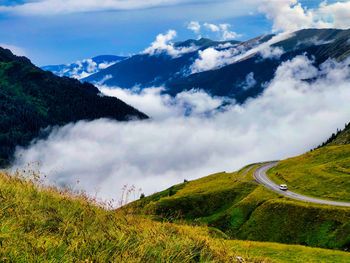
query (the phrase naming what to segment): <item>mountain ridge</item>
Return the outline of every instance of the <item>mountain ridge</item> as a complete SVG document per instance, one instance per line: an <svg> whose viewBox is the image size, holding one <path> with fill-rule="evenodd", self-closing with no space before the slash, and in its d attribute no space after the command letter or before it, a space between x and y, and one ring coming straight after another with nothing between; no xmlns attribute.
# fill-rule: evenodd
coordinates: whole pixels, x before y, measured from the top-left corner
<svg viewBox="0 0 350 263"><path fill-rule="evenodd" d="M72 63L68 64L52 65L47 65L40 68L46 71L50 71L59 76L63 76L75 78L79 79L84 78L92 74L99 72L99 71L115 64L128 58L127 57L111 55L100 55L94 57L90 59L86 59Z"/></svg>
<svg viewBox="0 0 350 263"><path fill-rule="evenodd" d="M269 46L277 50L278 55L264 58L258 50L252 51L250 55L242 59L221 67L191 74L190 66L199 58L199 53L214 47L217 52L237 49L249 51L264 43L268 43L276 36L271 34L262 36L246 41L221 42L204 39L175 42L173 46L182 47L187 47L197 43L201 43L197 50L186 53L178 57L172 57L165 53L154 55L138 54L82 80L94 83L105 79L103 85L128 89L135 87L143 88L161 85L165 87L164 93L175 96L179 93L193 89L201 89L213 96L221 96L233 98L239 103L243 103L249 98L258 96L265 88L264 84L272 79L277 68L283 61L289 60L298 55L306 54L310 59L314 58L316 67L330 58L340 61L350 56L350 30L330 29L304 29L293 33L285 39L277 40ZM256 82L247 89L244 85L246 79L250 73ZM224 48L224 43L231 45Z"/></svg>
<svg viewBox="0 0 350 263"><path fill-rule="evenodd" d="M10 163L16 146L27 146L34 137L39 136L41 129L51 126L60 125L64 125L70 122L75 122L81 120L91 120L101 118L109 118L121 121L132 119L145 119L149 117L116 98L105 96L101 96L99 90L91 84L87 83L82 83L77 80L66 77L59 77L50 72L44 71L33 65L29 59L13 55L10 50L0 48L0 116L2 116L0 120L0 167Z"/></svg>
<svg viewBox="0 0 350 263"><path fill-rule="evenodd" d="M188 75L188 68L194 61L197 57L199 51L202 51L208 48L217 46L221 49L226 49L225 44L232 46L239 44L250 46L270 39L272 35L263 35L263 36L244 42L232 40L226 41L216 41L204 38L197 40L191 39L184 41L175 42L173 47L188 47L198 45L196 50L185 53L178 57L172 57L165 53L156 54L152 56L147 54L138 54L108 68L83 79L81 80L93 83L105 80L103 84L109 86L116 86L129 89L135 86L147 87L161 85L178 78L183 74ZM109 79L105 79L107 75Z"/></svg>

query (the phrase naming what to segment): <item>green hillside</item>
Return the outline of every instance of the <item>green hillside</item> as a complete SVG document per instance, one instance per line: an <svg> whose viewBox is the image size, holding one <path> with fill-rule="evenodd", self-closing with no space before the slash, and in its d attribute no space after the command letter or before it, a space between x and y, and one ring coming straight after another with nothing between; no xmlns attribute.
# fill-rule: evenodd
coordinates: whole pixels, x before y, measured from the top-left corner
<svg viewBox="0 0 350 263"><path fill-rule="evenodd" d="M345 129L341 131L340 131L336 134L334 136L330 141L328 145L341 145L350 144L350 123L348 123L345 127Z"/></svg>
<svg viewBox="0 0 350 263"><path fill-rule="evenodd" d="M189 224L207 225L219 229L231 238L245 240L266 241L290 244L298 244L316 247L350 250L350 209L307 203L289 199L271 191L255 182L252 174L259 164L255 164L244 168L236 173L220 173L172 187L166 191L145 198L133 204L139 213L146 213L159 220L184 220ZM348 170L350 151L350 145L326 147L302 156L284 161L269 173L278 174L294 180L288 178L287 184L291 189L299 192L306 193L301 186L306 183L297 184L297 179L307 180L311 189L319 194L314 196L327 198L334 197L347 201L350 194L350 178ZM271 178L278 183L286 182L277 179ZM307 178L310 174L312 170L312 177ZM332 177L334 173L338 177Z"/></svg>
<svg viewBox="0 0 350 263"><path fill-rule="evenodd" d="M345 252L296 246L233 240L228 240L226 235L213 228L174 224L167 222L155 222L142 215L135 215L133 210L127 208L116 210L107 210L96 205L96 201L81 193L73 193L69 190L61 191L55 188L49 188L40 185L40 180L35 174L32 180L22 176L11 176L7 173L1 172L0 180L0 262L133 262L238 262L237 257L244 258L246 262L349 262L350 254Z"/></svg>
<svg viewBox="0 0 350 263"><path fill-rule="evenodd" d="M212 262L232 262L235 254L225 245L210 237L208 229L188 226L179 226L168 223L159 223L133 215L128 211L108 211L95 205L94 201L82 194L78 195L68 191L60 191L54 188L36 187L34 182L18 177L11 177L4 173L0 175L0 262ZM261 262L257 260L252 262Z"/></svg>
<svg viewBox="0 0 350 263"><path fill-rule="evenodd" d="M286 183L292 191L306 195L326 199L344 201L350 202L350 144L347 145L322 147L316 150L297 157L291 158L283 161L278 164L278 166L270 170L268 174L271 179L278 184Z"/></svg>
<svg viewBox="0 0 350 263"><path fill-rule="evenodd" d="M40 130L49 126L61 125L82 120L89 120L101 118L109 118L117 120L142 119L147 117L147 116L121 101L116 98L108 97L99 95L99 90L91 84L85 83L83 84L76 80L65 77L59 77L35 67L27 58L14 56L9 50L0 48L0 163L0 167L8 164L12 156L16 146L27 146L31 140L41 135Z"/></svg>

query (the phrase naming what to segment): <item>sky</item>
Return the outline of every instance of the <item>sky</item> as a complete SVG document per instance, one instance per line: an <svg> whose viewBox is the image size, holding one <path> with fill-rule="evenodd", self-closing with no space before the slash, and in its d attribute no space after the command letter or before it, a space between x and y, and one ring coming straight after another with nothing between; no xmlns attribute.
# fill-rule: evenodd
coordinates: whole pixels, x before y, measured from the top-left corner
<svg viewBox="0 0 350 263"><path fill-rule="evenodd" d="M274 31L273 18L267 17L270 11L260 10L266 0L225 0L221 1L195 0L105 0L101 1L93 0L20 0L14 1L0 0L0 46L8 47L17 53L28 57L36 64L40 66L55 64L68 63L104 54L127 55L138 53L146 48L160 33L164 33L171 29L177 32L175 40L185 40L191 38L206 37L219 40L224 37L221 33L204 26L204 24L211 25L229 24L229 32L236 33L228 35L239 40L245 40ZM299 1L303 8L318 8L322 1L308 0ZM200 33L189 30L188 26L191 21L199 22L201 29ZM284 0L276 2L288 2L293 4L297 0ZM335 2L347 2L331 0L326 3L330 5Z"/></svg>

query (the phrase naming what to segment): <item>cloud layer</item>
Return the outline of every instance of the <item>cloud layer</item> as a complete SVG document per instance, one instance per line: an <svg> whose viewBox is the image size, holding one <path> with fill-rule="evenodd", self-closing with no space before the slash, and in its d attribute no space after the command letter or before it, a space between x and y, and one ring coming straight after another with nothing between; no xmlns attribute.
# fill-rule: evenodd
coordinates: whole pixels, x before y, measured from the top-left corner
<svg viewBox="0 0 350 263"><path fill-rule="evenodd" d="M0 12L14 13L22 15L55 15L75 13L118 10L125 10L142 9L156 7L167 6L191 3L202 2L199 0L149 0L145 1L139 0L40 0L35 2L31 1L20 4L7 6L0 6Z"/></svg>
<svg viewBox="0 0 350 263"><path fill-rule="evenodd" d="M348 100L350 94L349 75L350 77L349 61L339 64L330 60L323 64L320 69L315 68L310 60L302 55L284 63L279 67L274 78L260 97L249 101L244 105L232 105L224 111L215 111L210 115L200 113L217 105L218 99L208 97L203 93L192 91L174 99L162 96L156 88L140 93L123 93L123 99L142 110L159 112L153 120L123 123L109 120L84 121L68 125L53 132L48 139L35 142L29 149L18 149L16 166L20 167L28 162L41 161L41 170L48 175L49 180L59 185L66 184L85 189L91 194L97 193L100 198L119 198L123 184L134 184L137 188L141 187L147 195L188 179L193 179L221 171L233 171L247 164L260 161L280 159L302 153L316 146L326 139L337 128L343 127L344 123L349 121L350 111ZM187 114L177 112L185 104L197 105L197 111ZM247 82L252 81L254 76L247 76ZM166 117L160 113L167 109ZM120 91L114 95L121 96ZM143 107L141 101L146 101Z"/></svg>
<svg viewBox="0 0 350 263"><path fill-rule="evenodd" d="M220 51L220 46L216 48L209 48L198 52L199 56L190 67L191 73L197 73L222 67L245 59L250 57L255 54L260 54L261 57L265 59L274 59L278 58L283 54L283 50L278 47L272 47L273 44L277 43L286 39L290 38L293 34L289 33L282 33L275 36L268 41L261 43L257 42L253 42L248 45L245 42L244 44L226 48Z"/></svg>
<svg viewBox="0 0 350 263"><path fill-rule="evenodd" d="M175 98L166 94L162 94L165 88L161 87L153 87L140 90L138 88L130 89L123 89L116 87L100 86L100 91L104 94L118 98L124 101L145 113L149 116L156 120L165 120L169 118L188 116L197 117L206 116L211 112L216 110L222 103L224 99L217 97L212 97L203 91L201 90L190 90L192 91L178 93Z"/></svg>
<svg viewBox="0 0 350 263"><path fill-rule="evenodd" d="M152 42L151 46L146 49L141 54L158 55L164 53L166 53L171 56L175 58L183 54L187 53L192 52L198 49L199 48L195 46L176 48L178 47L174 47L174 44L169 41L173 40L177 35L177 32L173 30L169 30L166 34L159 34L154 42Z"/></svg>
<svg viewBox="0 0 350 263"><path fill-rule="evenodd" d="M246 1L238 0L230 0L237 5L253 5L257 6L259 11L263 13L273 21L273 31L294 31L299 29L312 27L321 28L329 27L344 28L350 27L350 19L348 14L350 13L350 1L339 1L328 4L327 1L320 2L319 7L312 9L305 8L298 0L250 0ZM150 0L146 1L136 0L104 0L100 1L96 0L39 0L37 1L28 1L11 5L0 5L0 12L5 13L12 13L20 15L42 15L46 16L86 12L111 11L140 9L187 4L203 4L207 1L195 0ZM205 27L218 32L221 29L217 25L206 23ZM198 27L191 26L192 30L198 32ZM230 38L236 35L229 35ZM251 13L256 10L250 10Z"/></svg>
<svg viewBox="0 0 350 263"><path fill-rule="evenodd" d="M261 12L266 14L269 19L273 20L273 31L291 31L309 27L316 27L320 28L329 27L346 28L350 27L350 20L349 16L350 8L350 1L340 1L329 4L325 1L321 2L318 8L312 9L307 9L297 0L250 0L246 1L238 0L231 0L237 6L251 4L255 4ZM104 0L100 1L96 0L39 0L37 1L28 1L11 5L0 5L0 12L5 13L12 13L20 15L41 15L45 16L89 12L125 10L142 9L156 7L171 6L175 5L203 3L203 1L197 0L150 0L146 1L136 0ZM213 29L215 27L209 26Z"/></svg>
<svg viewBox="0 0 350 263"><path fill-rule="evenodd" d="M218 24L208 23L206 22L202 24L197 21L192 21L188 24L187 28L192 31L200 37L201 29L203 28L210 32L215 33L217 33L217 35L220 39L221 40L233 40L242 37L242 35L237 33L233 31L230 31L231 25L227 23L223 24Z"/></svg>
<svg viewBox="0 0 350 263"><path fill-rule="evenodd" d="M339 1L335 3L328 4L327 1L322 1L318 7L313 9L308 9L302 6L302 4L297 0L250 0L259 3L259 11L266 14L267 18L273 21L273 32L282 31L294 31L306 28L338 28L345 29L350 27L350 20L349 16L350 10L350 1Z"/></svg>

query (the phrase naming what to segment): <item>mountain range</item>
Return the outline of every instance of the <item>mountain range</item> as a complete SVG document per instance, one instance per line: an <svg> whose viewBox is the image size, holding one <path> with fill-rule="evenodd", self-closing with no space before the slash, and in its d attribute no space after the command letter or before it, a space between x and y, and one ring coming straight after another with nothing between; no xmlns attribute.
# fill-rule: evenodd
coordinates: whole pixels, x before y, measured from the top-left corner
<svg viewBox="0 0 350 263"><path fill-rule="evenodd" d="M79 79L87 77L92 74L96 73L106 68L126 59L127 57L116 56L112 55L100 55L90 59L86 59L69 64L53 65L48 65L41 68L46 71L50 71L59 76L64 76Z"/></svg>
<svg viewBox="0 0 350 263"><path fill-rule="evenodd" d="M242 103L251 97L255 97L263 91L267 83L272 79L277 68L284 62L298 55L306 54L309 58L313 58L315 66L318 66L330 58L340 61L350 56L350 30L326 29L305 29L284 36L266 35L247 41L213 41L209 39L189 40L172 44L168 47L180 53L174 56L166 50L158 50L152 54L144 52L126 59L81 80L93 83L97 83L112 87L119 87L125 89L130 89L134 87L145 88L155 86L165 86L164 93L174 96L179 93L193 89L201 89L214 96L221 96L233 98L238 102ZM188 52L180 52L187 48Z"/></svg>
<svg viewBox="0 0 350 263"><path fill-rule="evenodd" d="M0 159L0 167L9 164L15 150L15 146L26 146L35 138L42 134L42 130L50 126L64 125L71 122L75 122L81 120L91 120L101 118L109 118L122 121L133 119L145 119L147 116L120 100L116 98L101 95L98 89L91 84L87 83L82 83L78 80L66 77L59 77L48 71L44 71L32 64L30 60L24 57L19 57L12 54L10 50L0 48Z"/></svg>

